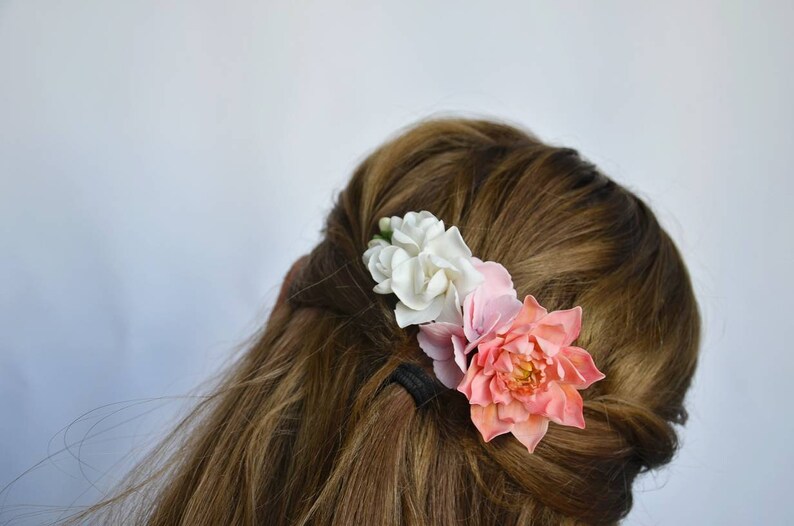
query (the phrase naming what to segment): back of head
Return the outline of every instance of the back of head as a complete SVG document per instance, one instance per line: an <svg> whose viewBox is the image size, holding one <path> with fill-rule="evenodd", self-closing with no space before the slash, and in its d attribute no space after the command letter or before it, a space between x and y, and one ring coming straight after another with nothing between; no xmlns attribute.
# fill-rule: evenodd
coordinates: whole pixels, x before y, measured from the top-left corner
<svg viewBox="0 0 794 526"><path fill-rule="evenodd" d="M607 523L618 521L632 507L631 485L637 474L670 461L678 443L672 424L685 421L683 399L695 369L699 330L697 307L685 266L673 243L643 201L602 174L571 149L551 146L514 127L489 121L439 120L420 124L373 152L357 169L328 217L324 239L303 262L260 337L202 409L204 414L160 473L162 478L143 522L150 524L518 524ZM452 389L418 409L406 389L385 381L401 362L431 366L417 345L416 328L400 329L395 322L392 299L372 293L372 278L360 259L381 218L413 210L427 210L461 231L473 253L509 268L520 298L530 293L551 310L583 306L584 324L577 344L587 349L607 378L583 392L586 430L553 425L532 454L508 434L485 443L471 423L467 398Z"/></svg>

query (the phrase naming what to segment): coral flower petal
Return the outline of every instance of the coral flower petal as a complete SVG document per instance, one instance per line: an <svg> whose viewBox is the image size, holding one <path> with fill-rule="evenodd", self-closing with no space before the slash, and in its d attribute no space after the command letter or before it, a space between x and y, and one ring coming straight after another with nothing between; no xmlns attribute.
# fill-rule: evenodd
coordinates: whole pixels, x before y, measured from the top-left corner
<svg viewBox="0 0 794 526"><path fill-rule="evenodd" d="M557 368L556 372L559 379L564 382L575 386L579 389L582 389L587 384L587 380L567 356L562 353L556 359Z"/></svg>
<svg viewBox="0 0 794 526"><path fill-rule="evenodd" d="M512 433L527 449L529 453L533 453L534 449L547 432L549 419L538 415L531 415L527 420L513 425Z"/></svg>
<svg viewBox="0 0 794 526"><path fill-rule="evenodd" d="M580 428L584 428L584 420L582 412L583 408L583 402L581 396L574 386L558 382L551 382L544 393L539 393L537 397L538 409L544 406L544 410L539 412L553 421L559 424Z"/></svg>
<svg viewBox="0 0 794 526"><path fill-rule="evenodd" d="M524 299L523 307L516 317L512 325L514 328L523 325L530 325L542 319L547 313L546 309L542 307L531 294Z"/></svg>
<svg viewBox="0 0 794 526"><path fill-rule="evenodd" d="M559 343L560 346L568 346L578 337L581 329L582 315L582 311L581 307L577 306L571 309L551 312L541 320L540 324L544 326L556 326L560 327L565 336Z"/></svg>
<svg viewBox="0 0 794 526"><path fill-rule="evenodd" d="M490 405L492 401L489 390L492 377L481 373L483 369L478 365L472 362L465 376L456 389L461 392L469 399L470 404L484 406Z"/></svg>
<svg viewBox="0 0 794 526"><path fill-rule="evenodd" d="M490 404L492 400L490 393L490 387L492 378L494 377L481 374L473 377L471 384L471 392L472 394L469 400L471 404L486 405Z"/></svg>
<svg viewBox="0 0 794 526"><path fill-rule="evenodd" d="M597 369L592 357L585 349L573 346L563 348L561 352L576 368L578 372L584 379L585 383L578 387L584 390L595 382L605 378L605 375Z"/></svg>
<svg viewBox="0 0 794 526"><path fill-rule="evenodd" d="M537 329L532 333L535 339L545 355L549 357L553 357L557 355L561 348L559 343L555 342L554 340L550 340L540 335L541 331ZM563 334L560 332L561 336Z"/></svg>
<svg viewBox="0 0 794 526"><path fill-rule="evenodd" d="M514 366L509 353L500 353L499 357L494 361L493 366L496 371L504 373L510 373L514 370Z"/></svg>
<svg viewBox="0 0 794 526"><path fill-rule="evenodd" d="M525 421L531 416L522 403L516 400L512 400L509 404L497 404L497 410L498 417L502 420L516 424Z"/></svg>
<svg viewBox="0 0 794 526"><path fill-rule="evenodd" d="M495 376L489 386L491 395L493 402L501 404L511 404L516 400L506 387L504 381Z"/></svg>
<svg viewBox="0 0 794 526"><path fill-rule="evenodd" d="M565 425L573 426L581 429L585 428L583 412L583 400L578 390L571 384L559 384L561 389L565 394L565 402L564 416L562 422Z"/></svg>
<svg viewBox="0 0 794 526"><path fill-rule="evenodd" d="M534 348L534 344L525 337L518 338L514 338L506 342L503 348L509 352L514 354L529 355Z"/></svg>
<svg viewBox="0 0 794 526"><path fill-rule="evenodd" d="M513 424L499 418L496 404L490 404L486 406L471 405L471 417L473 422L481 434L486 443L498 436L509 432L513 429Z"/></svg>

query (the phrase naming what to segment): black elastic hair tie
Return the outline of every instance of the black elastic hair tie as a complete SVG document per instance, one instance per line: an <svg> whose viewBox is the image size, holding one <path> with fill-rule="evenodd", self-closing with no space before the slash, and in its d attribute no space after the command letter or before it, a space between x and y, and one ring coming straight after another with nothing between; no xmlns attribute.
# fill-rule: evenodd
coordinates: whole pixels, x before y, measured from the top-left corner
<svg viewBox="0 0 794 526"><path fill-rule="evenodd" d="M392 373L387 383L396 383L404 387L413 398L417 407L422 406L437 396L444 390L442 385L435 379L430 376L422 367L412 363L402 363Z"/></svg>

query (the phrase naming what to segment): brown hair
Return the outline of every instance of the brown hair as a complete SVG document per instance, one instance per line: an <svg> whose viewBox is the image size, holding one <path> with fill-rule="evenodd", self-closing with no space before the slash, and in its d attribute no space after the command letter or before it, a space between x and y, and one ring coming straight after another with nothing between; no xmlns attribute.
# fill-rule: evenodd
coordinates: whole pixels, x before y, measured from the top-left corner
<svg viewBox="0 0 794 526"><path fill-rule="evenodd" d="M452 119L423 122L379 148L361 163L328 217L323 239L294 274L284 301L276 305L262 334L227 375L218 389L197 407L155 454L161 461L156 468L136 469L121 494L74 518L154 525L281 524L362 525L615 523L632 508L632 482L639 473L669 462L678 444L673 424L685 422L684 397L695 369L699 335L699 316L689 277L677 249L644 202L602 174L573 149L547 145L522 130L490 121ZM585 322L577 344L587 349L607 378L583 392L586 430L553 425L532 455L508 433L485 444L470 420L467 399L452 389L419 409L404 388L384 382L399 364L411 361L429 369L430 363L417 346L415 328L398 329L393 313L394 299L372 293L373 280L360 259L381 218L413 210L428 210L460 230L476 256L500 262L510 271L520 298L532 293L549 310L583 306Z"/></svg>

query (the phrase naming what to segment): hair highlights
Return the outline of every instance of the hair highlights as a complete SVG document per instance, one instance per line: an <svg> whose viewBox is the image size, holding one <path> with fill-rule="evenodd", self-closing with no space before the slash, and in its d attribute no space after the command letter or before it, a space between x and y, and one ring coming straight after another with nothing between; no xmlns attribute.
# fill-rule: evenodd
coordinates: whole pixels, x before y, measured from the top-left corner
<svg viewBox="0 0 794 526"><path fill-rule="evenodd" d="M688 274L678 251L645 203L582 159L575 150L547 145L525 132L501 123L471 120L437 120L420 124L379 148L360 164L328 217L323 240L304 261L258 339L222 381L222 385L183 422L151 461L132 473L125 490L74 520L157 525L252 524L288 525L453 524L488 525L614 523L632 508L632 483L638 473L668 463L678 446L673 424L685 422L684 397L696 367L700 320ZM360 259L381 217L404 214L407 210L427 210L460 229L472 251L484 260L496 260L509 269L520 298L530 293L551 310L581 304L587 317L577 344L587 349L607 378L582 391L587 426L584 430L552 424L533 454L508 435L485 443L471 421L467 399L452 389L417 409L409 392L395 383L383 385L401 363L415 363L429 370L433 365L418 347L415 327L399 329L394 316L395 299L372 293L372 278Z"/></svg>

